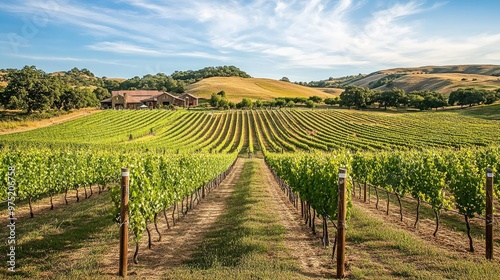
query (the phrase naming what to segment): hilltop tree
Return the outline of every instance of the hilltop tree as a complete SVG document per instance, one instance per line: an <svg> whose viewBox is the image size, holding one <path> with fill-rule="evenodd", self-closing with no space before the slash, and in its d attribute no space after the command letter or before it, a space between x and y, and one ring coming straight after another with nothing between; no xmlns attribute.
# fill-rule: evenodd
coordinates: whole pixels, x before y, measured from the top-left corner
<svg viewBox="0 0 500 280"><path fill-rule="evenodd" d="M280 79L281 80L279 81L290 82L289 78L288 77L284 77Z"/></svg>
<svg viewBox="0 0 500 280"><path fill-rule="evenodd" d="M20 109L25 110L29 113L36 110L41 111L48 109L53 105L54 101L59 98L59 92L58 88L59 80L55 77L48 76L44 71L38 69L34 66L26 66L21 70L10 71L7 78L9 82L2 95L0 101L5 108L10 109Z"/></svg>

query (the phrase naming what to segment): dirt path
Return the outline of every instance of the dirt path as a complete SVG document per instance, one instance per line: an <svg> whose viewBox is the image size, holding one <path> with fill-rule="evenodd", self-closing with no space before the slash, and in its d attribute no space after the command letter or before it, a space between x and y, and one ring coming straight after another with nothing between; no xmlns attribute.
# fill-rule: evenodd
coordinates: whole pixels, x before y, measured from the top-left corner
<svg viewBox="0 0 500 280"><path fill-rule="evenodd" d="M270 197L269 202L269 207L272 208L278 217L279 223L283 225L286 229L285 245L289 249L290 253L300 266L303 275L305 275L316 278L321 277L333 277L335 270L330 264L331 262L328 257L329 251L321 247L320 230L315 237L304 223L301 217L299 210L295 209L288 199L279 187L272 174L265 164L264 160L262 160L261 167L261 174L265 179Z"/></svg>
<svg viewBox="0 0 500 280"><path fill-rule="evenodd" d="M132 239L129 242L129 275L132 277L137 277L141 279L154 279L161 278L167 269L181 266L183 262L190 259L190 257L216 221L224 212L226 208L226 200L233 192L234 186L239 179L244 163L244 159L238 159L233 170L224 181L224 182L210 193L193 209L184 217L177 221L175 226L168 229L162 214L158 216L159 222L159 229L162 234L162 240L157 243L158 237L153 224L149 225L154 242L151 251L147 247L147 236L146 232L140 242L139 260L139 264L133 264L133 256L135 249ZM117 243L103 260L103 269L107 275L116 275L118 270L118 254L119 248ZM168 216L170 225L172 226L171 213L171 209Z"/></svg>
<svg viewBox="0 0 500 280"><path fill-rule="evenodd" d="M38 121L27 121L25 126L20 126L10 129L4 129L0 130L0 135L9 134L27 131L45 127L62 123L67 121L86 116L99 112L101 110L91 109L83 109L64 115Z"/></svg>

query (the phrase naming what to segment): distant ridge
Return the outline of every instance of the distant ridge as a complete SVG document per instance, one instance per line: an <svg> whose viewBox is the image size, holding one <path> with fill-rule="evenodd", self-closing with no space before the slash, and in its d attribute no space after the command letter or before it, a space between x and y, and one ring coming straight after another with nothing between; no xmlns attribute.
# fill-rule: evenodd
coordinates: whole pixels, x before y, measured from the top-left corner
<svg viewBox="0 0 500 280"><path fill-rule="evenodd" d="M468 87L486 89L490 90L500 88L500 65L450 65L448 66L428 66L404 68L396 68L377 71L363 77L358 77L347 80L342 84L343 86L352 85L367 87L372 89L383 90L389 89L395 87L403 89L408 92L415 90L431 90L447 94L456 89Z"/></svg>

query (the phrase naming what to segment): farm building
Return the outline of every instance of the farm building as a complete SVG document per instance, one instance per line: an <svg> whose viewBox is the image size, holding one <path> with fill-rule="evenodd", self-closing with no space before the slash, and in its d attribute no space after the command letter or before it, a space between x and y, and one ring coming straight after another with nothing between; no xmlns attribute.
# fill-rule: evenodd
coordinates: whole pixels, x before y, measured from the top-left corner
<svg viewBox="0 0 500 280"><path fill-rule="evenodd" d="M111 97L101 101L101 108L126 109L138 109L142 106L146 106L149 108L157 108L157 106L166 106L171 105L183 107L193 107L198 106L198 99L196 96L189 94L176 95L166 92L150 90L123 90L119 91L112 91Z"/></svg>

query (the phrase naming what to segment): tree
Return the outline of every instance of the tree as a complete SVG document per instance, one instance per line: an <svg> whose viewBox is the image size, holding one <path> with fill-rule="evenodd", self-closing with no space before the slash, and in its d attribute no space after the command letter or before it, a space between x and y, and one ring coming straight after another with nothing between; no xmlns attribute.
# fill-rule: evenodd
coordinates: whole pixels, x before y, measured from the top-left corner
<svg viewBox="0 0 500 280"><path fill-rule="evenodd" d="M254 107L259 108L263 107L264 103L260 100L256 100L254 103Z"/></svg>
<svg viewBox="0 0 500 280"><path fill-rule="evenodd" d="M305 104L308 99L304 97L297 97L292 100L296 103L300 103Z"/></svg>
<svg viewBox="0 0 500 280"><path fill-rule="evenodd" d="M408 94L408 106L421 110L425 110L435 108L443 107L447 105L446 98L440 93L432 91L413 91Z"/></svg>
<svg viewBox="0 0 500 280"><path fill-rule="evenodd" d="M311 108L312 109L316 107L316 104L311 100L307 100L306 102L306 106L307 108Z"/></svg>
<svg viewBox="0 0 500 280"><path fill-rule="evenodd" d="M209 102L212 107L219 107L219 104L222 99L222 97L218 95L213 93L211 96L210 100Z"/></svg>
<svg viewBox="0 0 500 280"><path fill-rule="evenodd" d="M418 94L414 93L410 93L408 96L408 106L414 108L416 108L420 110L424 110L424 102L425 98L422 96Z"/></svg>
<svg viewBox="0 0 500 280"><path fill-rule="evenodd" d="M67 86L63 91L60 98L60 107L58 107L67 111L73 109L79 109L87 107L94 107L98 105L99 101L94 93L90 88L81 87L75 87Z"/></svg>
<svg viewBox="0 0 500 280"><path fill-rule="evenodd" d="M218 92L217 95L222 97L223 98L227 97L226 96L226 94L224 90L222 90Z"/></svg>
<svg viewBox="0 0 500 280"><path fill-rule="evenodd" d="M387 107L398 107L400 103L400 102L406 95L405 91L402 89L395 88L390 89L392 90L382 92L375 97L373 101L378 102L380 106L384 106L384 109L387 110Z"/></svg>
<svg viewBox="0 0 500 280"><path fill-rule="evenodd" d="M320 103L324 100L320 97L318 96L310 96L309 99L310 100L316 103Z"/></svg>
<svg viewBox="0 0 500 280"><path fill-rule="evenodd" d="M228 100L224 98L221 98L218 103L218 107L221 108L225 109L229 109L230 108L229 104L230 105Z"/></svg>
<svg viewBox="0 0 500 280"><path fill-rule="evenodd" d="M41 111L46 110L52 107L54 103L59 97L59 88L62 81L56 77L49 76L44 71L36 69L36 66L26 66L22 69L9 72L7 78L9 82L0 99L1 104L8 109L20 109L25 110L29 113L36 110Z"/></svg>
<svg viewBox="0 0 500 280"><path fill-rule="evenodd" d="M288 103L287 101L286 107L292 108L295 107L295 104L291 99Z"/></svg>
<svg viewBox="0 0 500 280"><path fill-rule="evenodd" d="M340 104L340 98L338 97L334 97L336 98L326 98L324 101L325 104L330 105L335 105Z"/></svg>
<svg viewBox="0 0 500 280"><path fill-rule="evenodd" d="M348 86L340 95L340 104L343 106L347 106L348 108L352 107L356 107L357 109L361 108L365 108L370 100L372 93L370 89L356 86Z"/></svg>
<svg viewBox="0 0 500 280"><path fill-rule="evenodd" d="M286 105L286 101L284 99L278 98L277 100L276 98L275 106L280 107L280 108L285 106Z"/></svg>
<svg viewBox="0 0 500 280"><path fill-rule="evenodd" d="M103 100L107 98L111 97L111 96L110 92L106 89L101 87L96 87L93 92L97 99L99 100Z"/></svg>
<svg viewBox="0 0 500 280"><path fill-rule="evenodd" d="M479 104L486 101L485 97L486 93L485 91L480 90L472 88L467 88L465 89L461 88L451 92L449 97L448 102L449 105L453 105L457 104L462 106L467 105L471 106L474 104Z"/></svg>
<svg viewBox="0 0 500 280"><path fill-rule="evenodd" d="M279 81L290 82L289 78L285 77L284 77L280 79L281 80Z"/></svg>
<svg viewBox="0 0 500 280"><path fill-rule="evenodd" d="M253 103L251 99L247 98L243 98L241 102L239 104L241 105L238 107L242 108L246 108L251 109L253 107Z"/></svg>

